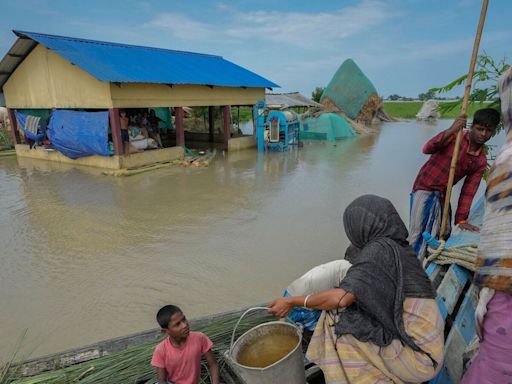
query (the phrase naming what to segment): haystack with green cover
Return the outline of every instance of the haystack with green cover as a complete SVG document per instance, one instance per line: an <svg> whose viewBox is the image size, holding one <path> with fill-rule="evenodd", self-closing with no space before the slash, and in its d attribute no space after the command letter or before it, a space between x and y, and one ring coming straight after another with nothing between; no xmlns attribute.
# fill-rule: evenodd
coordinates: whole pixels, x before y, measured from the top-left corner
<svg viewBox="0 0 512 384"><path fill-rule="evenodd" d="M381 121L389 121L391 120L383 110L382 101L378 95L377 91L373 84L352 59L346 59L336 72L324 91L320 100L326 109L332 112L340 113L346 118L366 124L372 123L376 120Z"/></svg>

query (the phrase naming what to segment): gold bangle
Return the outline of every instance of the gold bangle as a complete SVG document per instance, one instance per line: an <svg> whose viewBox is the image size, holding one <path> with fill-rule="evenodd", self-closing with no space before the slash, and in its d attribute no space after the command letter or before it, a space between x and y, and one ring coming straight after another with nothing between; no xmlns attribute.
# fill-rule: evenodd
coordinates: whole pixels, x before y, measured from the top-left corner
<svg viewBox="0 0 512 384"><path fill-rule="evenodd" d="M304 308L307 308L307 302L309 299L311 295L309 294L305 297L303 305Z"/></svg>

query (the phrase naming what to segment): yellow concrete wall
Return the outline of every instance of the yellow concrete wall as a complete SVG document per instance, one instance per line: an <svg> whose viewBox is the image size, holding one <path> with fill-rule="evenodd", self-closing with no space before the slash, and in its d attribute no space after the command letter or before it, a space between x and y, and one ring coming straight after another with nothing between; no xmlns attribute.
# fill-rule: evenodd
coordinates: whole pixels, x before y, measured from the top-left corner
<svg viewBox="0 0 512 384"><path fill-rule="evenodd" d="M123 108L150 107L183 106L210 106L233 105L251 105L256 103L258 99L265 97L265 88L220 87L214 86L213 88L197 85L175 85L171 86L160 84L134 83L123 83L119 85L111 84L111 94L114 107Z"/></svg>
<svg viewBox="0 0 512 384"><path fill-rule="evenodd" d="M255 137L253 136L245 136L241 137L231 138L228 142L228 150L229 152L251 148L253 148L257 146L257 142Z"/></svg>
<svg viewBox="0 0 512 384"><path fill-rule="evenodd" d="M112 108L109 82L100 82L92 76L45 47L39 44L25 59L14 72L3 87L7 108Z"/></svg>
<svg viewBox="0 0 512 384"><path fill-rule="evenodd" d="M42 148L30 149L29 145L19 144L15 146L17 156L21 158L27 158L50 161L58 163L95 167L105 169L116 170L126 168L135 168L182 159L184 158L184 149L181 147L172 147L163 149L147 151L126 156L88 156L80 158L74 160L67 157L57 151L48 151Z"/></svg>
<svg viewBox="0 0 512 384"><path fill-rule="evenodd" d="M162 84L134 83L121 83L117 85L112 83L99 81L86 72L45 47L39 44L24 60L11 76L3 87L7 108L110 108L114 107L123 108L181 106L210 106L233 105L252 105L265 96L265 88L220 87L216 86L212 87L196 85L176 85L170 86Z"/></svg>

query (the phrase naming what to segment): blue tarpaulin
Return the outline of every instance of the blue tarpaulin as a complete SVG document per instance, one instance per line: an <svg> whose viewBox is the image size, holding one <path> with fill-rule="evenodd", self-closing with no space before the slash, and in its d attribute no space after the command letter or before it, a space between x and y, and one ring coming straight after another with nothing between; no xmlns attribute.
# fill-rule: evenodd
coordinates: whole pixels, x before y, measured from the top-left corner
<svg viewBox="0 0 512 384"><path fill-rule="evenodd" d="M63 154L72 159L93 155L109 156L108 137L108 112L83 112L63 110L57 110L52 113L47 131L47 135L54 147Z"/></svg>

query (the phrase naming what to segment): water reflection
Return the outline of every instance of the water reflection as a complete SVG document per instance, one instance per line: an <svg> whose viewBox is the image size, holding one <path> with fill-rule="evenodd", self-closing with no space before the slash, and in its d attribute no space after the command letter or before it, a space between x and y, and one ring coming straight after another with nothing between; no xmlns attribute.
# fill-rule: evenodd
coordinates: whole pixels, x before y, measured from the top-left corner
<svg viewBox="0 0 512 384"><path fill-rule="evenodd" d="M347 241L341 225L341 212L354 198L364 193L376 193L390 198L406 222L408 214L408 194L417 171L426 158L421 153L422 144L450 122L441 121L437 126L407 122L383 125L380 134L332 143L305 143L304 148L282 153L259 154L255 151L219 153L209 168L193 169L176 166L128 177L103 176L97 169L21 159L0 159L0 245L0 293L0 360L9 355L22 328L30 328L22 353L43 354L155 327L155 310L165 303L176 303L184 307L190 317L242 307L274 298L294 278L313 266L343 256Z"/></svg>

